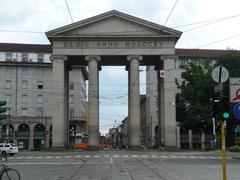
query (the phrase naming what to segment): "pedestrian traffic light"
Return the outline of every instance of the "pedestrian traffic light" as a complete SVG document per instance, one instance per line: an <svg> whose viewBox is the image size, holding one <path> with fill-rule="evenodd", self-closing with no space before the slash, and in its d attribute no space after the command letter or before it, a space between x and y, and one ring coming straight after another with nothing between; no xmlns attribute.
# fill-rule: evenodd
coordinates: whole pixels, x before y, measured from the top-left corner
<svg viewBox="0 0 240 180"><path fill-rule="evenodd" d="M7 112L6 111L6 107L1 107L6 105L6 101L0 101L0 120L6 119L7 115L3 113Z"/></svg>

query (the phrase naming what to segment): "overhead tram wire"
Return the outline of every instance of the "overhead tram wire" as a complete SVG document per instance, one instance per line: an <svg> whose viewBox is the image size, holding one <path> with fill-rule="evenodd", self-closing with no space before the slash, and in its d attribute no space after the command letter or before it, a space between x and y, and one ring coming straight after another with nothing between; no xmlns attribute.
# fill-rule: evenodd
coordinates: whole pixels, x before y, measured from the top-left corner
<svg viewBox="0 0 240 180"><path fill-rule="evenodd" d="M65 2L69 15L73 24L73 21L74 23L73 19L70 9L68 5L67 0L65 0Z"/></svg>
<svg viewBox="0 0 240 180"><path fill-rule="evenodd" d="M240 37L240 34L236 34L238 35L233 36L223 39L215 41L201 45L195 48L197 48L197 49L208 46L214 44L225 41L239 37Z"/></svg>
<svg viewBox="0 0 240 180"><path fill-rule="evenodd" d="M170 13L167 18L164 24L165 26L168 21L171 15L177 4L179 0L176 0L176 1L173 7L170 12Z"/></svg>
<svg viewBox="0 0 240 180"><path fill-rule="evenodd" d="M231 16L219 18L215 19L213 19L202 21L191 23L183 25L174 26L171 28L180 28L190 26L201 24L206 23L215 23L226 20L238 17L240 16L240 14L236 14Z"/></svg>

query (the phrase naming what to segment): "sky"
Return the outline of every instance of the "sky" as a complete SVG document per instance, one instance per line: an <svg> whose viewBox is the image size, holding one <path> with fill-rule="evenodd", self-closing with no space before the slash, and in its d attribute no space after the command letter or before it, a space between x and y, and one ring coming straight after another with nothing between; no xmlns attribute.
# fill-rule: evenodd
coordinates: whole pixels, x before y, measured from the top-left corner
<svg viewBox="0 0 240 180"><path fill-rule="evenodd" d="M176 45L177 48L217 49L240 49L240 15L239 10L240 4L240 0L117 0L39 0L0 0L0 42L38 44L49 44L44 32L72 23L71 16L74 22L82 20L114 9L152 22L184 32ZM100 130L103 134L107 132L109 128L118 126L127 115L127 73L124 67L104 67L100 73ZM145 78L144 67L141 67L140 78L141 93L145 93ZM70 16L65 2L67 1L71 14Z"/></svg>

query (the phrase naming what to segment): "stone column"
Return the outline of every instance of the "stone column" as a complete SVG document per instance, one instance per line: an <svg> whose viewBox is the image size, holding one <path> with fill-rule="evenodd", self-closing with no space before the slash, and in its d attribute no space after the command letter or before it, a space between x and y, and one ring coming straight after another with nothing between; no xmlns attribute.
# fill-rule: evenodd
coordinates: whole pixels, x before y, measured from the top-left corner
<svg viewBox="0 0 240 180"><path fill-rule="evenodd" d="M46 129L44 133L45 133L45 148L47 148L48 150L49 146L49 142L50 132L49 124L48 126L47 124Z"/></svg>
<svg viewBox="0 0 240 180"><path fill-rule="evenodd" d="M139 80L139 61L143 60L142 56L128 56L127 59L130 62L129 67L129 83L128 81L129 89L129 103L128 101L129 107L129 113L128 118L129 116L128 123L129 127L128 130L129 134L128 138L129 138L128 144L129 148L134 149L139 148L140 144L140 99Z"/></svg>
<svg viewBox="0 0 240 180"><path fill-rule="evenodd" d="M177 135L177 149L181 149L181 141L180 128L179 126L176 127Z"/></svg>
<svg viewBox="0 0 240 180"><path fill-rule="evenodd" d="M163 118L164 123L163 124L164 128L163 133L164 131L164 144L166 148L176 148L177 146L176 124L176 116L175 97L177 89L176 86L175 81L176 75L174 74L175 66L175 56L161 56L161 60L163 60L163 69L166 73L166 77L163 78L161 86L161 93L163 93L163 95L161 99L161 106L163 106L163 112L161 113Z"/></svg>
<svg viewBox="0 0 240 180"><path fill-rule="evenodd" d="M66 92L67 94L66 83L66 65L67 57L65 56L56 56L54 55L50 57L53 62L53 77L52 81L53 95L53 103L52 109L53 107L52 124L52 148L65 148L67 144L67 123L67 112L66 114L67 108L67 98Z"/></svg>
<svg viewBox="0 0 240 180"><path fill-rule="evenodd" d="M29 137L29 149L30 151L33 146L34 142L34 130L35 124L30 124L30 128Z"/></svg>
<svg viewBox="0 0 240 180"><path fill-rule="evenodd" d="M98 62L101 59L100 56L86 56L85 58L88 62L89 77L88 84L88 141L89 149L98 149L99 147L99 79Z"/></svg>
<svg viewBox="0 0 240 180"><path fill-rule="evenodd" d="M192 134L192 130L188 130L189 144L189 149L192 150L193 148L193 141Z"/></svg>
<svg viewBox="0 0 240 180"><path fill-rule="evenodd" d="M13 125L14 127L14 131L13 138L14 136L13 141L13 143L17 145L18 145L18 141L17 137L16 132L18 132L18 124L13 123L15 124Z"/></svg>

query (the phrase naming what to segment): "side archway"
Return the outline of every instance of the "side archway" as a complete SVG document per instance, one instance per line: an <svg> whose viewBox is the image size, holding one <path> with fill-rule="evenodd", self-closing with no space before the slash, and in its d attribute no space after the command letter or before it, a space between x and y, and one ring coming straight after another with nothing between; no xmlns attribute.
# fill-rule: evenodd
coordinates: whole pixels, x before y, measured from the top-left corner
<svg viewBox="0 0 240 180"><path fill-rule="evenodd" d="M45 126L42 124L36 124L34 128L34 140L33 145L36 150L39 150L44 148L45 146Z"/></svg>
<svg viewBox="0 0 240 180"><path fill-rule="evenodd" d="M29 147L30 130L30 129L29 125L25 124L20 124L18 128L17 137L18 141L17 142L19 149L28 149Z"/></svg>

